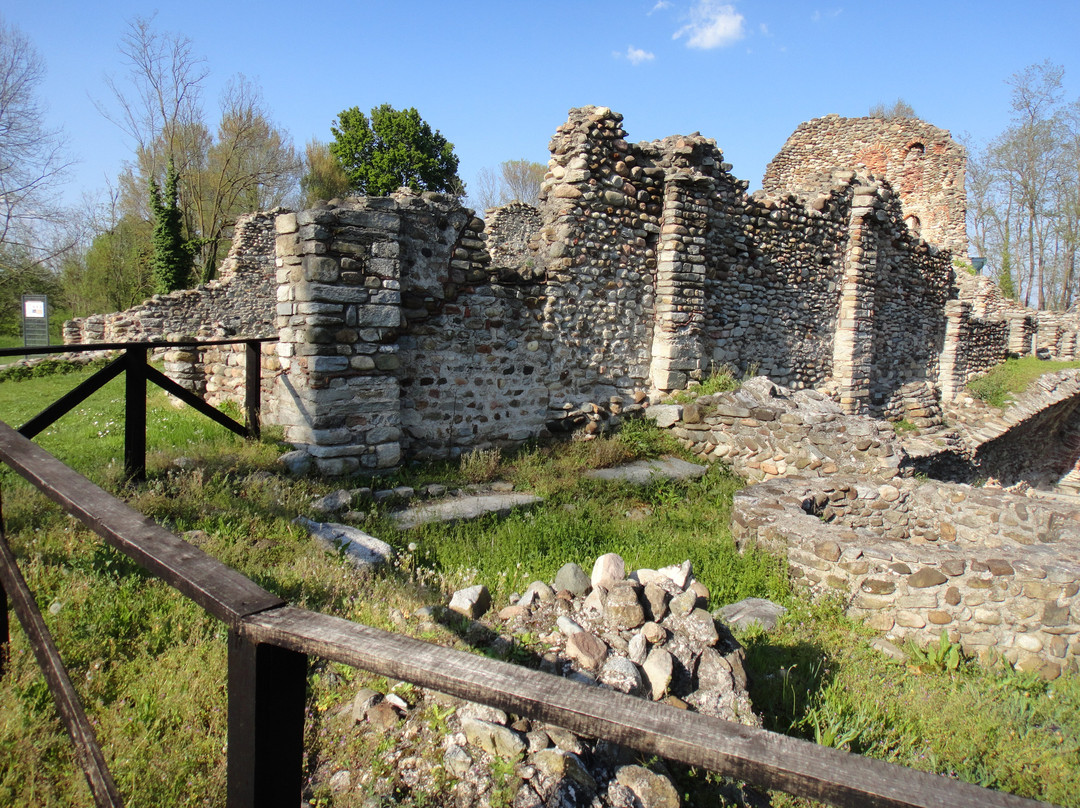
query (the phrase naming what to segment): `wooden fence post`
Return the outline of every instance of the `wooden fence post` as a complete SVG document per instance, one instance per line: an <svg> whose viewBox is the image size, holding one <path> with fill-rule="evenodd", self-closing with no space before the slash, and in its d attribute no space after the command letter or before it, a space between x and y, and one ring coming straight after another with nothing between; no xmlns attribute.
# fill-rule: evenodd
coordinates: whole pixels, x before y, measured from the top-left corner
<svg viewBox="0 0 1080 808"><path fill-rule="evenodd" d="M259 440L261 432L260 421L261 397L261 343L254 341L245 341L245 412L248 435L251 439Z"/></svg>
<svg viewBox="0 0 1080 808"><path fill-rule="evenodd" d="M0 680L5 675L10 652L10 629L8 611L8 604L7 595L2 582L0 582Z"/></svg>
<svg viewBox="0 0 1080 808"><path fill-rule="evenodd" d="M227 808L295 808L301 802L307 655L276 646L255 642L233 629L229 634L228 690Z"/></svg>
<svg viewBox="0 0 1080 808"><path fill-rule="evenodd" d="M125 478L130 481L138 482L144 480L146 475L146 432L147 354L148 348L144 345L135 345L125 350Z"/></svg>

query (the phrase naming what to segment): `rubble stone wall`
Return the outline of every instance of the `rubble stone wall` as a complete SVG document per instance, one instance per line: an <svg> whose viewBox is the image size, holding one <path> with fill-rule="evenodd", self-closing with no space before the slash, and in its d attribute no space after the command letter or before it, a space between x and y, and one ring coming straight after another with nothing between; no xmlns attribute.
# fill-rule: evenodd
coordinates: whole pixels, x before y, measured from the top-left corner
<svg viewBox="0 0 1080 808"><path fill-rule="evenodd" d="M273 304L276 288L273 259L274 243L274 222L279 210L240 216L235 225L230 249L216 280L204 285L163 295L155 295L140 305L122 312L94 315L65 322L63 328L64 344L118 342L160 339L172 334L190 336L201 334L262 336L274 333Z"/></svg>
<svg viewBox="0 0 1080 808"><path fill-rule="evenodd" d="M1048 678L1080 670L1080 517L1074 509L996 490L910 479L878 485L853 478L767 480L735 494L733 530L740 545L753 541L786 555L793 578L817 592L835 592L847 598L847 612L894 640L912 640L923 646L936 642L942 630L968 653L988 660L998 655L1025 671L1038 671Z"/></svg>
<svg viewBox="0 0 1080 808"><path fill-rule="evenodd" d="M902 390L940 388L946 399L1016 346L1076 352L1068 315L1031 314L1004 300L986 282L955 280L950 256L908 223L909 201L937 182L949 193L934 202L943 222L956 214L950 190L963 173L963 152L942 132L919 122L898 124L829 118L801 128L773 163L766 190L749 195L713 141L696 134L630 144L620 115L600 106L573 109L554 135L538 208L517 204L491 211L486 225L449 197L404 193L382 199L350 200L290 215L257 214L241 220L219 282L152 300L140 308L69 324L70 340L137 339L176 333L211 336L276 329L282 343L262 360L274 392L264 403L265 416L283 422L291 442L313 448L325 472L389 467L405 456L450 456L474 447L503 446L552 431L602 422L647 399L685 388L722 364L762 374L792 389L815 388L835 399L844 413L906 412ZM213 398L233 396L240 360L217 348L183 372L186 382ZM847 127L850 143L880 143L826 158L814 155ZM900 142L925 146L920 158L893 154ZM845 160L885 178L836 167Z"/></svg>
<svg viewBox="0 0 1080 808"><path fill-rule="evenodd" d="M725 463L741 477L754 482L788 476L872 475L881 478L896 476L905 458L894 429L888 423L845 414L837 403L811 388L795 391L775 385L763 376L745 381L737 391L700 396L693 403L652 405L644 414L668 430L690 451L704 461Z"/></svg>
<svg viewBox="0 0 1080 808"><path fill-rule="evenodd" d="M492 215L489 228L452 200L429 194L344 202L278 219L280 356L286 369L281 411L290 441L319 448L324 470L391 466L403 456L450 456L468 448L510 444L601 414L615 414L651 395L684 388L722 363L755 370L794 388L825 387L848 413L883 407L899 386L936 378L952 270L949 255L911 233L890 186L841 170L810 200L746 193L747 183L734 178L715 143L697 134L630 145L620 115L602 107L575 109L555 134L538 210L520 204Z"/></svg>

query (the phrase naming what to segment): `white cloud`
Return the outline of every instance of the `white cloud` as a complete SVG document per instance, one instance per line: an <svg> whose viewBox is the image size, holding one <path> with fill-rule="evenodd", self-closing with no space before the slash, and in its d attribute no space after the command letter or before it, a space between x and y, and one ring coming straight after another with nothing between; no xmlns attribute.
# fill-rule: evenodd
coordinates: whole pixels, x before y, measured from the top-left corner
<svg viewBox="0 0 1080 808"><path fill-rule="evenodd" d="M768 25L765 23L760 23L759 29L762 35L768 36L769 32Z"/></svg>
<svg viewBox="0 0 1080 808"><path fill-rule="evenodd" d="M670 7L671 3L667 0L658 0L653 7L646 15L649 16L658 11L664 10Z"/></svg>
<svg viewBox="0 0 1080 808"><path fill-rule="evenodd" d="M655 58L654 53L630 46L626 50L625 56L633 65L638 65L644 62L651 61Z"/></svg>
<svg viewBox="0 0 1080 808"><path fill-rule="evenodd" d="M715 0L697 0L690 12L690 23L681 28L672 36L674 40L686 35L688 48L712 49L729 45L743 38L745 34L743 25L744 17L738 13L733 5L720 3Z"/></svg>

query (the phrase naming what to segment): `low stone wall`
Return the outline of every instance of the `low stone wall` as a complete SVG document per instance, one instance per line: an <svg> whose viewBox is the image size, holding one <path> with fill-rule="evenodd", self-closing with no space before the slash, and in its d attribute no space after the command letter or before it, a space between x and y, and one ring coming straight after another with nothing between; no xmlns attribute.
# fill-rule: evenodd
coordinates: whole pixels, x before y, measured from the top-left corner
<svg viewBox="0 0 1080 808"><path fill-rule="evenodd" d="M1080 668L1080 512L1055 503L964 485L904 479L878 485L851 477L824 480L804 478L763 482L735 494L732 529L741 547L752 541L787 556L793 580L817 593L832 592L846 598L847 612L894 640L930 644L943 630L968 653L989 660L999 655L1023 671L1038 671L1048 679Z"/></svg>
<svg viewBox="0 0 1080 808"><path fill-rule="evenodd" d="M668 428L688 449L703 460L727 462L737 474L751 481L798 475L820 477L841 474L865 474L887 479L897 475L906 457L890 424L844 413L839 405L819 392L809 389L793 391L774 384L762 376L744 382L738 391L704 396L687 405L665 404L650 406L644 413L662 427Z"/></svg>
<svg viewBox="0 0 1080 808"><path fill-rule="evenodd" d="M1022 479L1032 484L1053 483L1069 472L1080 459L1080 453L1067 437L1080 429L1080 370L1066 370L1037 378L1014 404L997 416L988 419L969 434L969 451L978 474L997 478L1002 484L1009 485Z"/></svg>

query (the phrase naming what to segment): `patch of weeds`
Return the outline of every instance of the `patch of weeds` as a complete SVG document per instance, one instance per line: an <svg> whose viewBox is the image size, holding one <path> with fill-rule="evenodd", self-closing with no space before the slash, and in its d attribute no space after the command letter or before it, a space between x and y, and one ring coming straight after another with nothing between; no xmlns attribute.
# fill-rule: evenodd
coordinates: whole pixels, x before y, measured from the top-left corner
<svg viewBox="0 0 1080 808"><path fill-rule="evenodd" d="M959 643L953 643L949 641L946 630L941 630L938 642L929 644L925 650L912 641L908 642L906 650L918 670L923 670L956 672L965 660Z"/></svg>
<svg viewBox="0 0 1080 808"><path fill-rule="evenodd" d="M709 375L698 384L678 393L674 397L674 402L684 404L691 403L699 397L738 390L744 379L749 377L739 378L736 369L729 365L714 366L710 371Z"/></svg>
<svg viewBox="0 0 1080 808"><path fill-rule="evenodd" d="M682 448L669 432L658 427L655 422L646 418L633 418L624 420L614 438L633 455L632 459L652 459L665 454L676 453Z"/></svg>
<svg viewBox="0 0 1080 808"><path fill-rule="evenodd" d="M1005 407L1011 398L1009 389L1005 379L999 374L988 373L969 382L966 389L975 397L994 407L1001 408Z"/></svg>
<svg viewBox="0 0 1080 808"><path fill-rule="evenodd" d="M516 773L517 766L520 761L520 756L512 758L494 757L491 766L492 788L489 804L495 808L507 808L512 804L513 799L521 784L521 780Z"/></svg>
<svg viewBox="0 0 1080 808"><path fill-rule="evenodd" d="M900 435L914 431L918 429L916 425L905 419L902 419L892 422L892 426L896 434Z"/></svg>
<svg viewBox="0 0 1080 808"><path fill-rule="evenodd" d="M471 484L478 484L490 482L497 478L502 460L500 448L494 448L489 450L475 449L461 455L459 468L462 477Z"/></svg>

